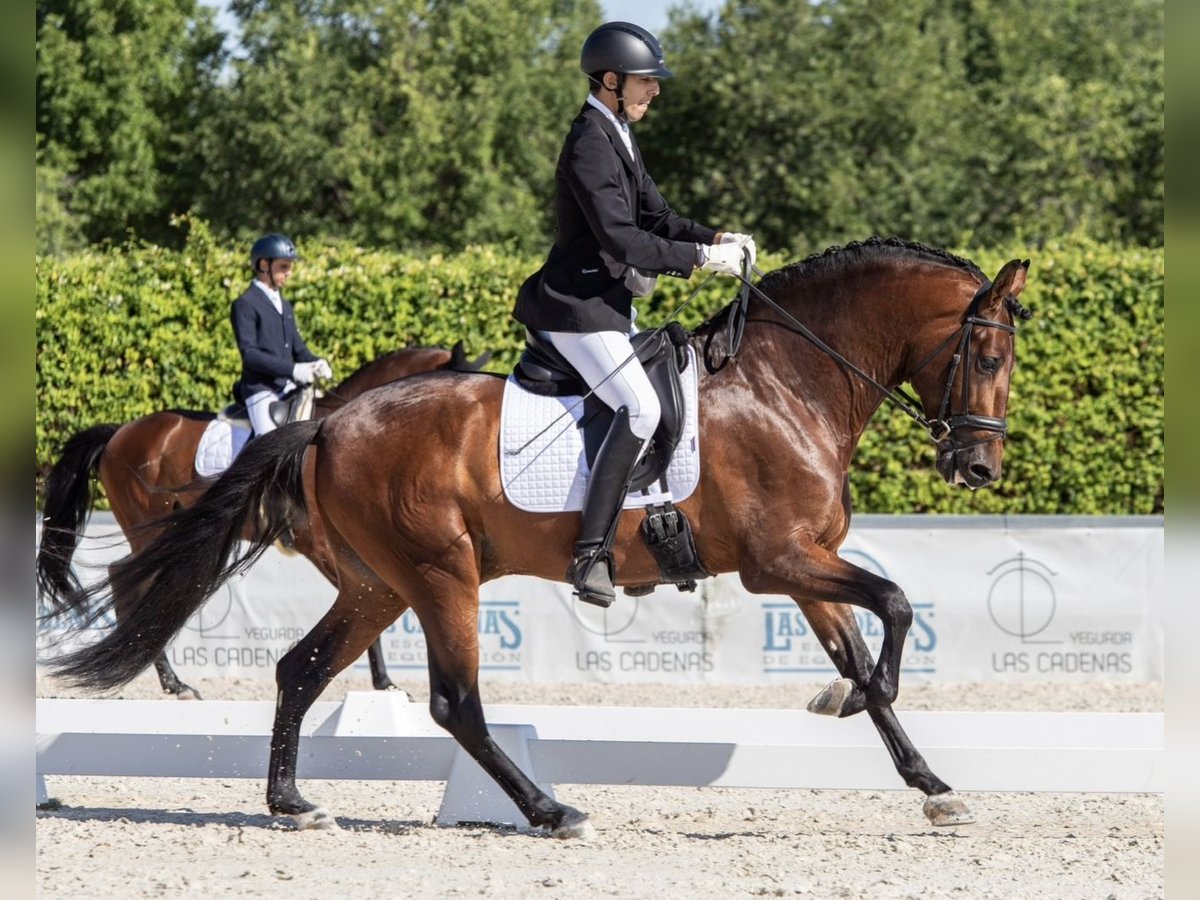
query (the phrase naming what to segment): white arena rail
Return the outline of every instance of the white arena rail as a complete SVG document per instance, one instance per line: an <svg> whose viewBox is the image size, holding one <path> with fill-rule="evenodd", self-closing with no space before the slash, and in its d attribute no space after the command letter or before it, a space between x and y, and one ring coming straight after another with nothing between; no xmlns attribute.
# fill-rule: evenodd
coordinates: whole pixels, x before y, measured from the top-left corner
<svg viewBox="0 0 1200 900"><path fill-rule="evenodd" d="M536 783L553 795L554 784L676 785L754 788L905 789L876 731L865 715L838 720L796 710L484 705L493 736ZM1162 792L1164 783L1163 715L1159 713L987 712L901 712L901 722L934 771L959 791ZM48 800L45 778L63 775L130 777L266 777L274 704L269 701L81 700L37 699L37 802ZM427 708L397 693L351 692L343 703L317 702L306 716L297 770L300 779L427 780L447 782L437 823L488 822L524 826L525 820L510 800L429 716Z"/></svg>

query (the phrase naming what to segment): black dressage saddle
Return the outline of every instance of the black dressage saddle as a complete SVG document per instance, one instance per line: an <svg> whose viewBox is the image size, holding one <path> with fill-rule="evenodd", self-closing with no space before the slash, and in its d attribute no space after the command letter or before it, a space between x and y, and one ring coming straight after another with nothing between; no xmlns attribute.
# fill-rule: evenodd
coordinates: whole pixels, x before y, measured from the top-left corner
<svg viewBox="0 0 1200 900"><path fill-rule="evenodd" d="M659 398L662 417L650 445L631 478L630 491L639 491L663 477L683 433L686 411L680 377L688 365L687 331L677 323L669 323L665 329L639 333L631 339L636 353ZM514 370L514 376L524 389L543 396L583 396L589 393L589 387L566 359L549 343L527 329L526 346ZM584 411L580 423L588 465L592 465L614 415L613 410L593 395L584 399Z"/></svg>
<svg viewBox="0 0 1200 900"><path fill-rule="evenodd" d="M269 405L269 415L277 427L296 421L301 418L306 405L311 404L311 396L307 396L303 388L297 387ZM242 401L238 400L223 408L217 417L225 420L246 422L248 427L249 420L246 404ZM234 397L241 396L240 381L234 385Z"/></svg>
<svg viewBox="0 0 1200 900"><path fill-rule="evenodd" d="M661 419L650 446L635 469L629 488L630 492L640 491L657 481L667 491L665 472L684 430L686 411L680 377L689 363L687 331L677 323L670 323L663 329L640 333L630 340L660 400ZM697 555L691 527L687 517L669 501L648 505L641 526L642 538L659 567L660 583L674 584L682 590L695 590L697 580L710 576ZM590 388L564 357L549 344L527 329L526 347L513 372L522 388L543 396L586 396ZM588 465L592 465L615 413L599 399L589 395L584 401L584 413L580 421ZM654 591L655 583L624 587L627 594L641 596Z"/></svg>

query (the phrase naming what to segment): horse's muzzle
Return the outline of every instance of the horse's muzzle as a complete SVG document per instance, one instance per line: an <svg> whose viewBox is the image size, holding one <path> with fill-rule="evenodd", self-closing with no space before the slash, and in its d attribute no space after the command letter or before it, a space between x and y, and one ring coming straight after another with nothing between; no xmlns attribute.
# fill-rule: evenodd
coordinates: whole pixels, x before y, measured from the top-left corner
<svg viewBox="0 0 1200 900"><path fill-rule="evenodd" d="M955 447L951 442L947 441L939 445L935 464L938 472L949 484L963 484L973 490L986 486L995 482L1000 477L1000 464L989 459L988 444L978 444L972 447L962 448Z"/></svg>

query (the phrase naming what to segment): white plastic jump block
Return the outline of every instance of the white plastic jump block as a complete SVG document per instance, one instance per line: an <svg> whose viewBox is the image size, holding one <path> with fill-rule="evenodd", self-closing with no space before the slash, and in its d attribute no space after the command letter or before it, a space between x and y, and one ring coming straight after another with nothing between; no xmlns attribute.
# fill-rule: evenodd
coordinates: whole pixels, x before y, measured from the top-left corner
<svg viewBox="0 0 1200 900"><path fill-rule="evenodd" d="M865 715L836 720L796 710L594 707L492 705L484 708L492 736L522 770L552 796L552 785L565 783L780 788L905 789L876 730ZM959 791L1161 792L1163 788L1163 715L1156 713L899 712L900 722L937 774ZM37 700L37 799L46 801L45 775L95 775L122 777L266 777L274 704L268 701L80 700ZM351 692L343 703L315 703L305 719L298 759L298 778L446 781L446 790L436 820L439 824L489 822L527 827L516 806L421 706L396 693Z"/></svg>

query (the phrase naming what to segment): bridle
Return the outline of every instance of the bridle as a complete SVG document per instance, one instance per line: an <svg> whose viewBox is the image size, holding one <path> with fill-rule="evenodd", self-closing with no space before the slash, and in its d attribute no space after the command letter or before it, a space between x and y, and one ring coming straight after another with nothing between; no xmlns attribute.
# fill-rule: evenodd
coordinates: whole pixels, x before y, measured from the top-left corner
<svg viewBox="0 0 1200 900"><path fill-rule="evenodd" d="M951 451L964 450L981 444L1004 439L1007 434L1007 418L970 414L969 399L971 363L971 338L976 328L991 327L1015 335L1017 326L980 317L978 313L980 304L993 285L986 277L969 305L960 328L945 339L911 372L910 380L957 340L958 345L952 358L941 405L936 416L926 416L920 401L901 387L889 388L881 384L818 337L801 322L749 281L750 269L748 256L741 278L743 286L732 306L729 325L731 337L729 359L736 354L743 332L750 292L755 295L787 320L795 330L846 369L877 389L885 399L922 426L939 447L948 443ZM952 412L952 398L956 375L961 365L963 372L960 412ZM954 432L964 430L989 432L985 437L967 441L955 440Z"/></svg>
<svg viewBox="0 0 1200 900"><path fill-rule="evenodd" d="M962 450L992 441L1005 439L1007 432L1007 418L976 415L969 413L969 395L972 354L970 341L976 327L990 327L1015 335L1017 326L977 316L979 305L992 287L992 281L985 279L974 296L958 332L952 334L928 355L911 373L915 376L958 337L958 348L952 357L941 407L936 417L925 419L923 423L935 443L940 444L948 440L953 450ZM964 373L961 392L962 412L955 414L951 411L952 396L956 374L961 365ZM966 442L954 440L953 433L958 429L991 432L986 437ZM909 402L916 402L914 398L905 394ZM896 392L904 394L899 387Z"/></svg>

